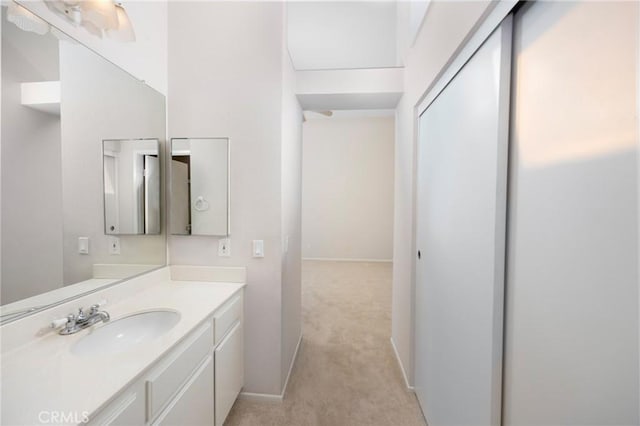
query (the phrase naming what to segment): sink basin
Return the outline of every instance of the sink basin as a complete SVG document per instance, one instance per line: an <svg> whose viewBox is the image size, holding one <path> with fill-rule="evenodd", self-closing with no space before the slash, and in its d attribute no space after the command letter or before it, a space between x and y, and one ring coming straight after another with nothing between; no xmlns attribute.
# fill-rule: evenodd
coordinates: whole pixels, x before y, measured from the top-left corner
<svg viewBox="0 0 640 426"><path fill-rule="evenodd" d="M135 346L152 340L168 331L176 325L180 319L180 313L170 310L154 310L135 314L107 323L103 326L95 329L75 343L70 349L73 354L82 356L119 353L126 351Z"/></svg>

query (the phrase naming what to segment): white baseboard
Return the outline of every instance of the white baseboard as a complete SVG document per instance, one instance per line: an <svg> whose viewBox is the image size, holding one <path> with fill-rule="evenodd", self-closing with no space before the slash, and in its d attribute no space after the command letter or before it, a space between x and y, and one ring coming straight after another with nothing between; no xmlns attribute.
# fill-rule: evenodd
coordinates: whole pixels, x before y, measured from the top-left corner
<svg viewBox="0 0 640 426"><path fill-rule="evenodd" d="M398 352L394 341L392 337L391 336L390 340L395 356L402 373L407 389L413 392L414 391L414 387L410 385L402 362Z"/></svg>
<svg viewBox="0 0 640 426"><path fill-rule="evenodd" d="M294 354L291 361L289 369L281 394L268 394L245 392L240 392L239 397L241 399L251 401L265 402L276 403L282 403L284 398L290 377L294 366L297 359L302 340L302 335L300 335Z"/></svg>
<svg viewBox="0 0 640 426"><path fill-rule="evenodd" d="M387 263L391 263L393 259L372 259L350 258L302 258L303 261L322 261L345 262L368 262Z"/></svg>
<svg viewBox="0 0 640 426"><path fill-rule="evenodd" d="M238 398L243 400L252 401L262 402L277 403L282 403L283 397L282 395L270 394L266 394L246 392L240 392Z"/></svg>

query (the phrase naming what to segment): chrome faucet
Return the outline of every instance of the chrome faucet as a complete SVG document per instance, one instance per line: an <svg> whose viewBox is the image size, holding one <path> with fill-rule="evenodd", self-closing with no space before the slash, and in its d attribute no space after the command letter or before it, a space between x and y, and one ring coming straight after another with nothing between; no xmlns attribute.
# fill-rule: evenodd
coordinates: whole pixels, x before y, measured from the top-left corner
<svg viewBox="0 0 640 426"><path fill-rule="evenodd" d="M78 315L70 314L64 319L56 320L51 323L51 328L57 328L64 324L64 328L59 331L59 335L67 335L76 333L81 330L91 326L101 321L107 323L110 319L110 315L105 311L100 311L99 308L103 303L92 305L88 314L84 313L83 308L79 308Z"/></svg>

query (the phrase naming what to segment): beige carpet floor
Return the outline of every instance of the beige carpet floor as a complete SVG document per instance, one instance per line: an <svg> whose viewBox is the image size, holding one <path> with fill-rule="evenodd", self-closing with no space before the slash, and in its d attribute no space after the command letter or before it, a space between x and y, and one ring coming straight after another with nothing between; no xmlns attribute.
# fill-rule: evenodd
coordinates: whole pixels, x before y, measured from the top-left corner
<svg viewBox="0 0 640 426"><path fill-rule="evenodd" d="M336 262L304 261L303 266L303 339L284 399L282 403L259 402L240 399L234 405L225 424L231 426L295 425L368 426L402 426L425 425L415 395L407 390L390 343L391 321L391 265L386 263Z"/></svg>

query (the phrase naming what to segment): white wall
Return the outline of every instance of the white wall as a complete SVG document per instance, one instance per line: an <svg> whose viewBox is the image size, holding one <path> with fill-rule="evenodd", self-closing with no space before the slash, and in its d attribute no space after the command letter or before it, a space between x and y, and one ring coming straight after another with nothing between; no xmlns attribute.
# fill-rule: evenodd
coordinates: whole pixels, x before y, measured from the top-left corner
<svg viewBox="0 0 640 426"><path fill-rule="evenodd" d="M408 51L405 62L405 92L396 109L395 180L394 199L394 237L392 303L392 337L408 382L412 384L413 368L413 290L414 260L414 209L415 187L414 181L416 132L415 107L427 90L433 83L479 21L490 5L489 0L477 1L445 2L431 2L422 28L412 48Z"/></svg>
<svg viewBox="0 0 640 426"><path fill-rule="evenodd" d="M107 38L101 39L90 34L82 28L77 28L53 12L41 0L19 0L18 2L49 22L125 70L140 80L144 80L149 85L163 94L167 94L167 25L168 15L167 0L160 1L150 0L130 0L122 2L132 23L136 36L136 41L131 43L116 42Z"/></svg>
<svg viewBox="0 0 640 426"><path fill-rule="evenodd" d="M231 257L221 258L217 257L218 239L209 237L169 236L170 259L172 264L235 265L247 267L245 350L245 392L281 394L284 374L284 358L291 358L290 342L297 339L295 324L282 321L300 321L295 309L299 278L295 276L295 262L286 265L285 281L283 285L283 235L289 235L290 256L296 252L296 226L283 231L283 205L294 220L296 189L283 187L283 160L293 161L286 167L287 173L296 174L294 139L297 131L293 131L295 108L291 95L291 71L284 75L283 44L284 12L282 3L240 2L182 2L169 4L169 137L229 137L231 149ZM265 258L253 258L251 252L252 240L265 240Z"/></svg>
<svg viewBox="0 0 640 426"><path fill-rule="evenodd" d="M164 264L166 260L165 235L149 235L121 236L121 255L108 255L108 238L104 231L103 206L102 140L110 139L157 138L160 142L160 151L163 151L165 130L165 111L164 96L134 79L128 74L84 47L75 43L63 42L60 46L60 65L62 100L61 110L62 124L62 202L64 218L64 284L74 283L92 277L92 266L96 263L119 263ZM77 254L77 239L81 236L90 237L90 255Z"/></svg>
<svg viewBox="0 0 640 426"><path fill-rule="evenodd" d="M401 93L404 89L404 72L402 68L379 68L375 69L326 70L309 70L296 72L296 94L301 95L317 94L362 93Z"/></svg>
<svg viewBox="0 0 640 426"><path fill-rule="evenodd" d="M356 117L350 118L334 117L329 119L317 118L307 120L303 126L303 209L302 218L303 258L312 258L392 260L393 242L394 123L394 117Z"/></svg>
<svg viewBox="0 0 640 426"><path fill-rule="evenodd" d="M62 268L62 187L61 176L60 117L22 106L20 82L59 81L58 56L58 40L52 36L45 37L22 31L5 19L6 8L2 7L2 50L4 66L2 73L2 131L2 225L3 232L1 244L3 253L1 271L3 284L1 297L3 305L8 303L58 288L63 285ZM33 266L37 258L37 267Z"/></svg>
<svg viewBox="0 0 640 426"><path fill-rule="evenodd" d="M282 387L285 384L302 331L301 314L302 305L301 294L301 227L302 146L302 111L299 103L295 95L295 72L289 55L286 50L286 37L283 37L283 87L282 110L281 201L282 280L282 344L281 373Z"/></svg>
<svg viewBox="0 0 640 426"><path fill-rule="evenodd" d="M296 71L296 92L303 109L310 110L337 110L382 109L395 108L403 92L404 70L400 68L379 68L375 69L321 70Z"/></svg>
<svg viewBox="0 0 640 426"><path fill-rule="evenodd" d="M375 68L396 66L396 1L365 1L351 2L329 1L311 1L309 2L289 2L288 25L289 40L288 47L292 57L294 66L297 70L316 69Z"/></svg>
<svg viewBox="0 0 640 426"><path fill-rule="evenodd" d="M638 356L638 177L638 138L637 81L640 26L638 2L541 2L519 11L514 39L514 89L512 110L509 219L504 411L506 425L627 425L639 423Z"/></svg>

